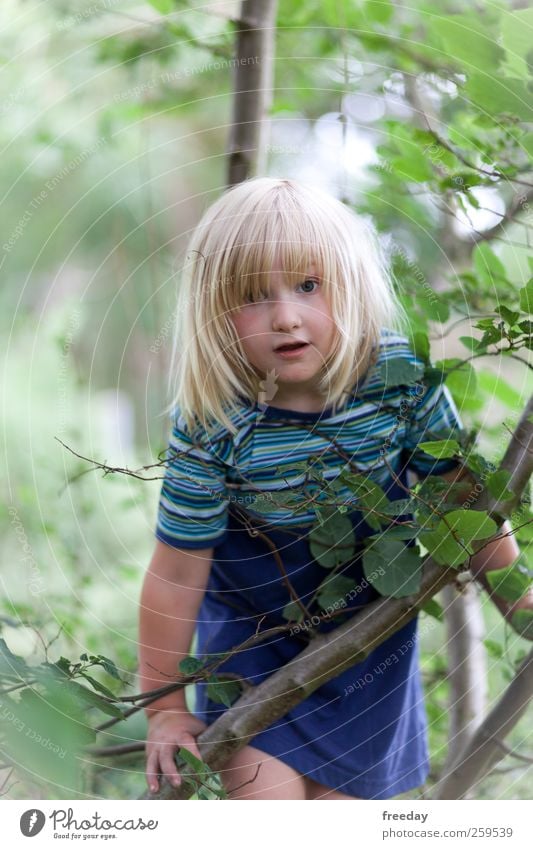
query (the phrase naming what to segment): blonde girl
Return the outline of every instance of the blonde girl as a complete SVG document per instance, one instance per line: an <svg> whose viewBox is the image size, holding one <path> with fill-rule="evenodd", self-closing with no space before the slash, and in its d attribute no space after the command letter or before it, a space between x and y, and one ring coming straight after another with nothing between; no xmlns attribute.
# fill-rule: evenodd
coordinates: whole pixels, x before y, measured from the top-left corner
<svg viewBox="0 0 533 849"><path fill-rule="evenodd" d="M142 687L145 692L172 680L196 633L195 653L201 659L230 654L220 668L255 686L301 652L314 629L327 632L380 596L363 573L361 557L367 537L376 532L353 507L345 513L352 527L338 543L351 553L331 574L313 557L309 537L323 496L349 505L354 495L338 478L343 470L361 473L380 484L391 500L405 497L408 471L454 480L459 470L454 460L435 460L417 446L437 431L462 429L460 417L445 385L425 387L420 379L394 379L394 374L421 375L421 367L406 338L404 322L373 227L328 194L291 179L255 178L226 192L208 208L191 236L179 290L171 385L171 436L159 504L155 550L141 593L139 661ZM221 777L231 799L387 799L423 784L428 774L426 720L418 659L417 620L413 619L357 665L326 683L251 740L224 766ZM227 709L204 683L195 686L195 703L189 711L182 690L160 699L148 709L146 774L150 789L157 790L161 774L180 784L174 756L179 745L199 756L195 737ZM505 537L472 560L477 571L508 565L519 553L512 537ZM230 653L255 634L281 624L286 632ZM316 593L335 577L338 599ZM303 606L313 627L303 627L296 613Z"/></svg>

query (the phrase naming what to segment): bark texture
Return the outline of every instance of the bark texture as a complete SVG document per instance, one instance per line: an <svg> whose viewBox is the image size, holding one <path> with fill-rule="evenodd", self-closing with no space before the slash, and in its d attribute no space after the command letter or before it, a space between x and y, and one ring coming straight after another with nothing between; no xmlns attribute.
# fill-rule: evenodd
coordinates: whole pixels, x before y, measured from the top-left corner
<svg viewBox="0 0 533 849"><path fill-rule="evenodd" d="M277 0L243 0L236 39L236 61L234 69L232 122L228 147L228 188L264 171L267 135L269 124L267 117L271 103L274 53L274 37Z"/></svg>

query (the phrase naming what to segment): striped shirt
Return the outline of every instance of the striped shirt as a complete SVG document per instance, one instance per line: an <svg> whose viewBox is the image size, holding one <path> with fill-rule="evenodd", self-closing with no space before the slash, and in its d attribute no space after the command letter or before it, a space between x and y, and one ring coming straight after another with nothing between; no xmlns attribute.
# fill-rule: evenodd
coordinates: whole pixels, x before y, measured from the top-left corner
<svg viewBox="0 0 533 849"><path fill-rule="evenodd" d="M342 471L352 470L370 478L385 489L392 479L391 470L397 475L407 468L421 477L443 473L458 466L454 459L437 460L419 449L419 443L449 435L463 427L457 408L445 384L428 386L420 381L425 365L415 355L406 337L384 328L375 360L340 411L333 415L331 408L315 413L288 410L265 404L242 404L232 418L239 431L234 435L221 425L207 432L200 425L191 433L177 409L172 419L172 427L159 503L156 537L168 545L186 548L207 548L227 541L229 507L233 503L268 523L285 527L308 525L317 521L314 507L333 494L337 500L353 503L353 492L336 479Z"/></svg>

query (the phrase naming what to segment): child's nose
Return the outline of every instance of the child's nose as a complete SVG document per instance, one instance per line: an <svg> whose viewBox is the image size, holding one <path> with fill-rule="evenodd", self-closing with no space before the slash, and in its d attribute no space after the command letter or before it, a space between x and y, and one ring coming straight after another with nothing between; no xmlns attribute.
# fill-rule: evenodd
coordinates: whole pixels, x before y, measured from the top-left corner
<svg viewBox="0 0 533 849"><path fill-rule="evenodd" d="M278 331L286 331L295 327L301 326L302 321L298 305L293 301L289 299L274 300L272 308L272 329Z"/></svg>

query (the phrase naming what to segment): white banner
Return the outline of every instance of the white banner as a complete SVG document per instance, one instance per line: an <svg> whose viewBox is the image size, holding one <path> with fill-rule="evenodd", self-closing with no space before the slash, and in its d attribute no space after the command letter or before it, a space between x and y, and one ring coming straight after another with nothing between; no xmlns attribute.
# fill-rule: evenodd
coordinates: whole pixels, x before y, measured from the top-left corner
<svg viewBox="0 0 533 849"><path fill-rule="evenodd" d="M371 849L390 846L395 848L433 845L435 849L500 847L522 849L532 845L531 801L353 801L357 807L340 806L333 801L325 802L336 807L334 811L325 810L324 802L264 801L235 801L225 805L203 807L201 818L198 809L200 802L115 800L77 801L19 801L7 800L1 803L2 845L9 847L56 847L64 841L101 846L105 844L118 847L177 846L200 839L202 848L251 846L255 849L272 849L273 839L284 845L330 846L334 843L347 847ZM278 812L268 812L268 806L279 808Z"/></svg>

